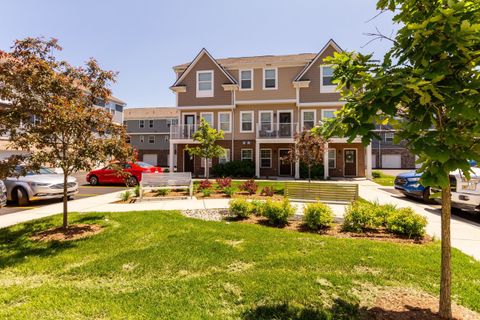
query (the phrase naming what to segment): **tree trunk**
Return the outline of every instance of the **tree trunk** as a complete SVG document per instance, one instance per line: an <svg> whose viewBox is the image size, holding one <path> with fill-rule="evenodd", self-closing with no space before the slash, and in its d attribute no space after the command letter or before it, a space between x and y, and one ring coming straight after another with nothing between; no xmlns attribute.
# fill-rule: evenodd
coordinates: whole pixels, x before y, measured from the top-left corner
<svg viewBox="0 0 480 320"><path fill-rule="evenodd" d="M311 166L309 163L308 168L308 180L310 184L311 181Z"/></svg>
<svg viewBox="0 0 480 320"><path fill-rule="evenodd" d="M442 188L442 202L441 225L441 281L440 292L439 313L442 318L448 319L452 319L451 298L451 233L450 229L451 211L451 194L450 183L448 183L448 187Z"/></svg>
<svg viewBox="0 0 480 320"><path fill-rule="evenodd" d="M208 181L209 177L209 162L208 160L210 159L206 158L205 159L205 176Z"/></svg>
<svg viewBox="0 0 480 320"><path fill-rule="evenodd" d="M67 187L68 176L68 172L64 170L63 171L64 177L63 196L63 228L67 228L68 224L68 198L67 191L68 185Z"/></svg>

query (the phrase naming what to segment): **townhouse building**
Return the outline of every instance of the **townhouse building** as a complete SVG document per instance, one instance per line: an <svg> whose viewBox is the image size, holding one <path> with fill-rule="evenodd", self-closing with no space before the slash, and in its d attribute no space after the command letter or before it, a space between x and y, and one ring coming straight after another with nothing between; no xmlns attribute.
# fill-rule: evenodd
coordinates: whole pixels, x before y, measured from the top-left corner
<svg viewBox="0 0 480 320"><path fill-rule="evenodd" d="M395 136L395 132L391 126L377 126L377 132L380 139L373 139L372 144L372 167L382 169L413 169L418 167L415 162L416 158L406 147L405 141L395 142L394 140Z"/></svg>
<svg viewBox="0 0 480 320"><path fill-rule="evenodd" d="M314 126L324 119L334 117L336 112L343 104L332 80L332 67L324 63L325 58L342 50L332 39L317 53L310 53L215 59L206 49L202 49L191 62L175 66L176 80L170 89L176 94L176 108L179 114L179 124L171 127L170 140L170 151L177 147L177 154L169 153L169 167L173 170L176 157L177 171L189 171L198 176L203 175L206 162L188 154L184 146L195 144L191 137L196 130L201 118L205 119L210 125L224 132L224 139L217 142L228 151L225 156L212 160L213 164L235 160L255 162L255 172L257 177L289 176L299 178L299 163L289 163L283 159L294 146L294 138L296 133ZM344 138L332 138L326 145L324 157L325 177L369 177L371 172L371 146L364 147L357 138L349 144Z"/></svg>
<svg viewBox="0 0 480 320"><path fill-rule="evenodd" d="M172 125L178 125L178 116L177 109L170 107L144 107L140 108L126 108L124 114L124 120L130 145L138 152L138 160L151 164L155 166L168 167L168 158L170 143L170 129ZM175 152L174 147L172 150Z"/></svg>

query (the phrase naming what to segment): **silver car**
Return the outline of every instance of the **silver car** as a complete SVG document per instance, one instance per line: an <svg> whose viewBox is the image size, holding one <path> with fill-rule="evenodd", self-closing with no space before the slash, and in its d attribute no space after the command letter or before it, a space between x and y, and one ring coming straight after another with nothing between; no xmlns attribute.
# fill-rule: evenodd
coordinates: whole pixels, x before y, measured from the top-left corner
<svg viewBox="0 0 480 320"><path fill-rule="evenodd" d="M63 175L57 174L53 171L47 168L41 168L36 172L31 171L21 172L26 175L18 177L10 177L5 180L4 181L7 191L7 197L8 201L16 202L21 206L28 205L30 201L53 199L63 199ZM76 178L69 176L67 182L68 189L67 190L69 199L78 193L78 184ZM16 170L20 173L23 169L19 166Z"/></svg>
<svg viewBox="0 0 480 320"><path fill-rule="evenodd" d="M6 205L7 199L7 190L4 183L0 180L0 208Z"/></svg>

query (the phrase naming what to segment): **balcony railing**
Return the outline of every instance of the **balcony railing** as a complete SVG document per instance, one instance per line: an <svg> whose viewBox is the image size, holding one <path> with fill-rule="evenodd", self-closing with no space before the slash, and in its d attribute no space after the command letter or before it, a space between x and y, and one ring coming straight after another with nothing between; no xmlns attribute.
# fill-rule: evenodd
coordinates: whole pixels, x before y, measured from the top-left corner
<svg viewBox="0 0 480 320"><path fill-rule="evenodd" d="M193 139L193 136L196 131L198 126L195 124L182 124L180 125L171 125L170 128L170 139Z"/></svg>
<svg viewBox="0 0 480 320"><path fill-rule="evenodd" d="M257 139L275 139L294 138L296 131L297 133L298 123L272 123L274 124L266 123L257 124L257 136L256 134Z"/></svg>

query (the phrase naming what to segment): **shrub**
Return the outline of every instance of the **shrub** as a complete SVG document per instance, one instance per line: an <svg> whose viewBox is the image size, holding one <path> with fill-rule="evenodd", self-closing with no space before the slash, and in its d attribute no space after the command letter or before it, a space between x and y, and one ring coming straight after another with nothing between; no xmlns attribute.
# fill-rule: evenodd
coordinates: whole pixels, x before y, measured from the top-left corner
<svg viewBox="0 0 480 320"><path fill-rule="evenodd" d="M333 221L333 213L332 209L328 206L320 202L316 203L307 204L304 208L304 222L309 228L313 230L318 230L327 227L331 225Z"/></svg>
<svg viewBox="0 0 480 320"><path fill-rule="evenodd" d="M372 203L363 201L355 201L347 207L344 217L343 228L346 231L361 232L367 229L373 229L379 227L381 224L375 213Z"/></svg>
<svg viewBox="0 0 480 320"><path fill-rule="evenodd" d="M128 201L130 199L131 195L132 195L130 190L126 190L126 191L120 194L120 199L123 201Z"/></svg>
<svg viewBox="0 0 480 320"><path fill-rule="evenodd" d="M166 169L163 169L164 174L165 173L169 173L170 172L169 168L164 168Z"/></svg>
<svg viewBox="0 0 480 320"><path fill-rule="evenodd" d="M416 213L410 208L399 208L389 216L387 220L387 230L393 233L407 236L408 238L417 237L423 237L425 233L425 228L427 224L426 218Z"/></svg>
<svg viewBox="0 0 480 320"><path fill-rule="evenodd" d="M262 189L261 194L261 195L271 197L273 196L275 192L273 187L266 186Z"/></svg>
<svg viewBox="0 0 480 320"><path fill-rule="evenodd" d="M212 167L212 174L218 177L224 177L229 176L227 177L246 178L250 178L255 176L255 166L253 161L246 161L234 160L236 161L232 161L222 164L217 164Z"/></svg>
<svg viewBox="0 0 480 320"><path fill-rule="evenodd" d="M275 201L267 200L262 209L262 215L266 217L270 224L280 226L287 224L288 218L294 215L295 211L295 207L292 206L287 198L282 201Z"/></svg>
<svg viewBox="0 0 480 320"><path fill-rule="evenodd" d="M232 181L232 179L228 177L224 178L218 178L217 177L216 182L220 189L224 189L230 187L231 187Z"/></svg>
<svg viewBox="0 0 480 320"><path fill-rule="evenodd" d="M313 165L311 168L311 179L324 179L324 166L321 164L316 164L318 165ZM308 179L308 168L304 163L300 163L300 178L303 179Z"/></svg>
<svg viewBox="0 0 480 320"><path fill-rule="evenodd" d="M228 197L232 197L236 191L236 188L232 186L228 186L223 189L223 193L227 195Z"/></svg>
<svg viewBox="0 0 480 320"><path fill-rule="evenodd" d="M376 170L372 171L372 177L375 178L380 178L382 175L383 174L379 171L374 171Z"/></svg>
<svg viewBox="0 0 480 320"><path fill-rule="evenodd" d="M251 215L252 211L252 207L251 205L247 200L243 199L234 199L229 202L229 212L230 214L240 218L247 218Z"/></svg>
<svg viewBox="0 0 480 320"><path fill-rule="evenodd" d="M139 197L140 195L140 185L136 185L133 189L133 194L134 192L135 197Z"/></svg>
<svg viewBox="0 0 480 320"><path fill-rule="evenodd" d="M170 190L168 189L157 189L155 192L157 196L167 196L170 192Z"/></svg>
<svg viewBox="0 0 480 320"><path fill-rule="evenodd" d="M199 186L199 188L198 188L200 191L204 189L210 189L212 186L212 182L210 180L206 179L205 180L201 180Z"/></svg>
<svg viewBox="0 0 480 320"><path fill-rule="evenodd" d="M263 214L263 210L265 203L265 202L258 200L253 200L250 202L252 213L257 216L262 216Z"/></svg>
<svg viewBox="0 0 480 320"><path fill-rule="evenodd" d="M203 195L203 197L210 197L211 193L212 195L212 190L208 188L205 188L201 190L201 191Z"/></svg>
<svg viewBox="0 0 480 320"><path fill-rule="evenodd" d="M387 219L397 210L395 205L391 204L380 205L378 202L375 202L370 205L372 205L372 209L374 213L376 221L376 224L380 226L386 227L387 223Z"/></svg>
<svg viewBox="0 0 480 320"><path fill-rule="evenodd" d="M240 190L245 191L249 193L249 195L251 195L255 194L258 188L258 186L254 180L252 179L251 179L244 182L240 185Z"/></svg>

